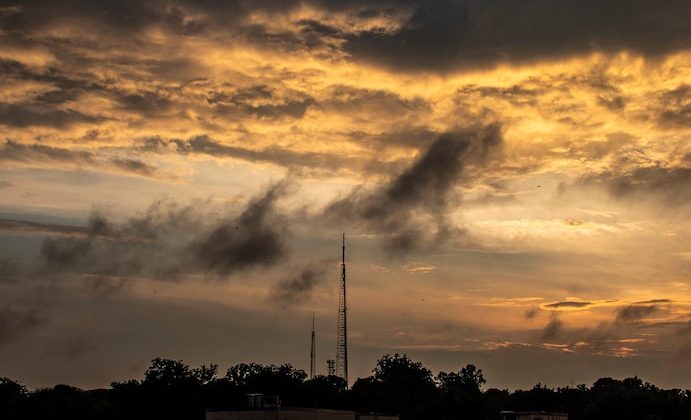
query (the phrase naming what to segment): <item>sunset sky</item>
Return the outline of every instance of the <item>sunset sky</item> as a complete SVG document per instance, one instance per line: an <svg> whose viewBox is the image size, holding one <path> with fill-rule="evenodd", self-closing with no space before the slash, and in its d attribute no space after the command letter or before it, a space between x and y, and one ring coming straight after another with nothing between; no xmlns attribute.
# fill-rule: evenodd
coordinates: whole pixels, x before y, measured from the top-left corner
<svg viewBox="0 0 691 420"><path fill-rule="evenodd" d="M317 370L326 374L326 359L335 356L341 231L347 236L350 379L367 376L381 354L406 353L436 372L456 370L470 362L482 368L489 387L506 388L590 384L601 376L637 376L663 387L691 388L691 3L686 0L478 0L400 1L90 0L38 1L0 1L0 374L34 387L66 383L85 388L108 386L111 381L140 378L154 356L182 359L189 364L218 363L221 374L238 362L289 363L308 371L312 311L317 315Z"/></svg>

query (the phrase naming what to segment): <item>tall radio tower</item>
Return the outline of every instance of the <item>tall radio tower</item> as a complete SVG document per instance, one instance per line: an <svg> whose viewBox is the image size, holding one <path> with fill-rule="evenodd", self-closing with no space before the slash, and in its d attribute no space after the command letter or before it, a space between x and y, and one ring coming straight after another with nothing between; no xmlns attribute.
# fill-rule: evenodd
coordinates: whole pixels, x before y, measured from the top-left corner
<svg viewBox="0 0 691 420"><path fill-rule="evenodd" d="M315 316L313 311L312 324L311 342L310 359L310 378L314 378L315 374L315 361L316 355L315 332Z"/></svg>
<svg viewBox="0 0 691 420"><path fill-rule="evenodd" d="M347 339L347 316L346 293L346 276L345 253L345 233L343 233L342 240L342 258L339 300L338 321L337 341L336 362L336 375L344 379L347 387L348 381L348 362Z"/></svg>

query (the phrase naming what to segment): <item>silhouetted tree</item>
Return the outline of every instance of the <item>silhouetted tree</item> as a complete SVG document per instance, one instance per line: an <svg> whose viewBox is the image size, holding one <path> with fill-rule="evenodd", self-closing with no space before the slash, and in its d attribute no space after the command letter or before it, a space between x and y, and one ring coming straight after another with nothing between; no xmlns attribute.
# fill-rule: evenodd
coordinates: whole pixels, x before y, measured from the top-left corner
<svg viewBox="0 0 691 420"><path fill-rule="evenodd" d="M440 403L440 418L481 418L484 411L481 388L486 381L483 376L482 370L471 364L469 364L457 372L446 373L441 371L436 378L442 392Z"/></svg>
<svg viewBox="0 0 691 420"><path fill-rule="evenodd" d="M437 390L431 372L420 363L414 361L405 355L394 354L394 356L386 355L379 359L371 377L357 380L353 386L353 399L357 408L361 411L377 411L401 413L402 419L410 419L425 418L430 414L424 412L433 406Z"/></svg>
<svg viewBox="0 0 691 420"><path fill-rule="evenodd" d="M280 396L286 404L291 404L299 401L299 394L302 385L307 376L305 372L295 368L289 364L284 364L279 366L273 365L266 366L254 363L247 364L241 363L228 369L226 375L226 379L243 393L260 393Z"/></svg>
<svg viewBox="0 0 691 420"><path fill-rule="evenodd" d="M590 387L583 385L553 389L539 383L528 390L481 390L485 382L482 370L470 364L455 372L440 372L435 378L426 367L404 355L394 354L381 357L369 377L358 379L350 390L346 389L345 380L334 376L320 376L307 380L304 372L289 365L263 365L255 363L242 363L230 367L224 377L216 378L217 365L207 365L193 368L178 360L159 358L153 359L142 379L111 383L110 389L83 390L63 384L31 391L14 380L0 377L0 420L44 419L95 420L146 420L161 418L168 420L203 420L207 409L246 409L248 392L280 395L286 406L306 406L347 409L362 412L384 412L401 413L401 420L435 419L498 420L500 410L568 412L570 420L639 420L688 420L691 416L691 391L678 389L664 390L637 377L622 379L600 378Z"/></svg>

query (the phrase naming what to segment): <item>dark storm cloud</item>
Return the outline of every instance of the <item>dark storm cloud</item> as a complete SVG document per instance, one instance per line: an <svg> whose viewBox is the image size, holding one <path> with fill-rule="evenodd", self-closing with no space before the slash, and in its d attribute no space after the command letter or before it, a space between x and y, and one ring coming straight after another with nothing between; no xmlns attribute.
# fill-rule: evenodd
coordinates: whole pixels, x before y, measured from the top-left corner
<svg viewBox="0 0 691 420"><path fill-rule="evenodd" d="M74 273L82 275L94 293L100 296L108 296L126 287L131 277L142 276L163 279L175 279L187 273L210 273L223 277L256 267L269 267L281 261L287 254L288 220L276 208L276 200L286 193L287 183L283 182L272 186L264 193L250 202L237 217L228 215L220 220L204 213L203 206L180 206L171 201L157 201L143 213L118 222L110 220L97 211L93 213L87 226L79 230L79 235L60 235L60 230L52 226L50 232L56 236L45 237L40 250L44 275Z"/></svg>
<svg viewBox="0 0 691 420"><path fill-rule="evenodd" d="M75 150L38 144L24 144L8 140L0 147L0 161L35 163L51 163L100 168L115 170L147 177L158 178L160 173L157 168L137 159L116 157L110 158L103 158L94 152L83 150Z"/></svg>
<svg viewBox="0 0 691 420"><path fill-rule="evenodd" d="M544 305L547 308L551 308L555 309L562 308L583 308L589 306L593 304L592 302L574 301L563 301L559 302L552 303Z"/></svg>
<svg viewBox="0 0 691 420"><path fill-rule="evenodd" d="M109 40L140 36L153 26L177 35L206 36L217 33L231 34L248 42L274 48L294 49L335 48L344 41L343 49L355 60L374 63L396 70L420 70L443 71L466 67L485 67L504 62L516 63L598 51L612 52L627 51L656 56L688 48L691 30L685 19L691 12L691 7L686 0L668 0L662 4L644 0L565 0L556 5L551 0L462 0L339 2L329 0L253 2L239 0L223 2L211 1L156 1L142 2L130 0L103 3L84 0L55 3L39 1L5 2L18 7L3 16L3 31L28 41L42 29L56 27L76 21L87 22ZM278 31L247 19L251 14L262 13L269 16L283 16L303 5L314 6L326 12L348 12L353 22L409 14L399 30L385 31L378 27L344 33L341 29L310 19L292 22L297 29Z"/></svg>
<svg viewBox="0 0 691 420"><path fill-rule="evenodd" d="M691 5L685 0L673 0L662 4L644 0L612 0L605 2L594 0L571 0L555 3L549 0L437 0L415 3L415 13L400 31L390 34L367 32L347 36L345 48L355 59L379 64L394 70L417 70L446 71L466 67L485 67L504 62L517 63L599 51L609 52L630 51L651 56L656 56L688 48L691 40L691 28L685 20L691 12Z"/></svg>
<svg viewBox="0 0 691 420"><path fill-rule="evenodd" d="M617 311L616 321L621 322L635 322L645 318L657 312L660 309L654 305L631 305L622 308Z"/></svg>
<svg viewBox="0 0 691 420"><path fill-rule="evenodd" d="M545 327L542 332L542 341L546 342L553 341L561 337L563 330L564 326L562 321L555 317L553 317L548 323Z"/></svg>
<svg viewBox="0 0 691 420"><path fill-rule="evenodd" d="M483 164L490 153L501 144L501 134L499 125L488 125L442 135L430 145L410 167L388 182L385 186L369 191L357 188L346 197L332 203L324 210L324 216L335 224L356 223L368 230L377 232L386 237L388 249L393 252L406 252L426 242L443 242L452 235L461 233L447 219L448 206L454 189L467 166ZM436 228L432 236L426 233L430 228L420 222L420 218L431 218Z"/></svg>
<svg viewBox="0 0 691 420"><path fill-rule="evenodd" d="M74 124L81 123L93 123L102 121L102 117L86 115L76 110L59 110L47 108L33 104L0 104L0 123L12 127L22 128L33 126L44 126L58 129L67 127Z"/></svg>
<svg viewBox="0 0 691 420"><path fill-rule="evenodd" d="M275 207L277 199L284 194L289 186L285 181L269 187L264 195L252 201L237 219L223 222L216 227L207 235L190 246L192 254L202 268L224 276L253 267L267 267L275 264L288 254L285 239L288 229L287 220L278 214Z"/></svg>
<svg viewBox="0 0 691 420"><path fill-rule="evenodd" d="M48 321L34 309L15 309L6 306L0 310L0 346L7 344L18 336L39 326Z"/></svg>
<svg viewBox="0 0 691 420"><path fill-rule="evenodd" d="M295 304L310 297L314 288L324 282L324 275L328 267L328 262L324 261L322 262L313 262L307 265L299 271L293 273L288 277L281 280L271 288L269 295L270 299L284 305L290 305Z"/></svg>

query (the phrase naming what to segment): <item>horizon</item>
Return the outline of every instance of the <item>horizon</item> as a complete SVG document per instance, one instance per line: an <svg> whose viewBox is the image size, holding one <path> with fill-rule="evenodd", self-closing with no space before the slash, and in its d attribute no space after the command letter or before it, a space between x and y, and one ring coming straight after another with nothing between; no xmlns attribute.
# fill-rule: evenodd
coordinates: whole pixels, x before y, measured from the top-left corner
<svg viewBox="0 0 691 420"><path fill-rule="evenodd" d="M326 360L335 358L342 231L348 245L348 367L350 380L368 375L383 354L407 354L436 373L474 364L483 370L489 388L526 389L540 382L553 387L592 383L600 377L638 377L664 388L691 389L691 39L691 4L585 0L554 8L545 0L518 5L509 0L335 2L330 0L297 0L270 2L169 0L100 2L74 0L64 3L6 0L0 7L0 374L34 388L62 383L93 389L142 374L153 357L180 359L193 366L211 362L226 367L245 361L269 364L288 363L309 373L312 314L316 314L316 372L326 373Z"/></svg>

